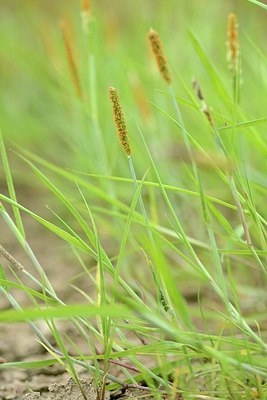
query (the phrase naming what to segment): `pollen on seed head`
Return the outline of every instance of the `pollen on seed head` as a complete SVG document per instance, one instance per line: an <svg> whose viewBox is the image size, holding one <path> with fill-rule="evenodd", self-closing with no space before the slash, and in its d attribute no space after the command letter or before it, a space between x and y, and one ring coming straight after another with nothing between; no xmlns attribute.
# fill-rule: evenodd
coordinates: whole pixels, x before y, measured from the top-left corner
<svg viewBox="0 0 267 400"><path fill-rule="evenodd" d="M127 156L131 155L131 151L128 138L128 134L127 130L126 123L120 102L120 101L117 90L113 87L109 87L109 96L111 101L113 112L114 119L117 130L118 136L121 144Z"/></svg>

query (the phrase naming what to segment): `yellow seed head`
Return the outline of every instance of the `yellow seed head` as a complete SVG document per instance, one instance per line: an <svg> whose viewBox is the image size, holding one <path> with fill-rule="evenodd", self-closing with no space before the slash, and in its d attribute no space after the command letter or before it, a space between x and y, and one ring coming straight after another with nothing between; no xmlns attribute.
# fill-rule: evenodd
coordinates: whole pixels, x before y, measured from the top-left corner
<svg viewBox="0 0 267 400"><path fill-rule="evenodd" d="M238 68L239 50L238 26L236 15L233 12L228 15L228 26L227 33L228 39L227 43L228 51L227 57L229 62L229 66L231 70L233 73L237 73Z"/></svg>
<svg viewBox="0 0 267 400"><path fill-rule="evenodd" d="M122 146L127 156L131 155L131 151L129 143L127 129L125 120L123 112L121 106L117 90L115 88L111 87L109 89L109 94L112 105L113 112L115 124L117 129L118 136Z"/></svg>
<svg viewBox="0 0 267 400"><path fill-rule="evenodd" d="M151 28L149 32L148 33L148 37L152 51L154 55L156 61L160 72L162 77L166 82L167 84L171 84L172 80L172 79L168 64L168 61L165 55L162 43L160 38L157 32Z"/></svg>

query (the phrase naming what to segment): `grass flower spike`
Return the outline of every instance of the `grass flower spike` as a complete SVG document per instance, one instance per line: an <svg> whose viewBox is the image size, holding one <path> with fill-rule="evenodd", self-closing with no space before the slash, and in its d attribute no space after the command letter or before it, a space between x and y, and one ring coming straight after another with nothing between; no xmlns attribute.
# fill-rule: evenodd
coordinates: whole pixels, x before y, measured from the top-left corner
<svg viewBox="0 0 267 400"><path fill-rule="evenodd" d="M239 49L238 27L236 15L234 13L230 13L228 16L228 26L227 33L228 39L227 43L228 51L227 57L229 62L229 66L232 72L232 73L236 75L238 71Z"/></svg>
<svg viewBox="0 0 267 400"><path fill-rule="evenodd" d="M165 80L167 84L171 84L172 80L172 79L168 64L168 61L165 55L162 43L160 38L158 34L152 27L148 33L148 37L151 47L153 53L157 63L158 67L163 79Z"/></svg>
<svg viewBox="0 0 267 400"><path fill-rule="evenodd" d="M78 69L76 63L72 45L71 41L71 37L69 27L66 22L67 21L61 20L60 25L64 42L67 59L73 83L76 93L79 98L82 98L83 96L82 90L79 77Z"/></svg>
<svg viewBox="0 0 267 400"><path fill-rule="evenodd" d="M128 136L125 119L124 116L121 106L117 90L115 88L111 87L110 86L109 91L110 99L112 104L114 119L120 141L123 148L127 156L131 155L131 151L129 143Z"/></svg>
<svg viewBox="0 0 267 400"><path fill-rule="evenodd" d="M91 11L90 0L82 0L81 3L81 11L82 27L84 34L88 34L89 30L89 28L88 30L91 15Z"/></svg>

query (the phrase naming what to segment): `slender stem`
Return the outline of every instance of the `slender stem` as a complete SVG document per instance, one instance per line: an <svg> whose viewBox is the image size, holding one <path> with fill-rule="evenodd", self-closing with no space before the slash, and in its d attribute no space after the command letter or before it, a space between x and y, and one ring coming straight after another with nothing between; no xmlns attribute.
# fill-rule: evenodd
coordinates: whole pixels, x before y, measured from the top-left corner
<svg viewBox="0 0 267 400"><path fill-rule="evenodd" d="M141 210L141 212L144 218L147 229L147 232L150 240L154 248L156 246L155 243L154 238L150 229L149 228L149 223L147 214L142 197L142 195L140 194L138 199ZM131 156L127 156L128 160L132 177L135 188L139 187L138 186L137 179L136 175L135 170Z"/></svg>
<svg viewBox="0 0 267 400"><path fill-rule="evenodd" d="M198 257L188 240L179 221L178 220L171 206L167 195L161 181L160 177L151 158L154 169L158 177L163 194L179 228L179 230L185 239L188 246L197 263L201 270L208 279L211 284L224 303L225 301L225 292L221 289L220 284L215 281L206 269ZM185 143L188 149L196 179L198 182L198 176L197 169L191 149L191 145L188 136L178 105L176 101L172 87L169 84L169 91L174 104L177 115L178 121L181 127L183 134ZM257 343L259 343L266 351L267 345L263 341L250 327L235 308L229 301L229 306L230 314L239 325L245 329L245 331L251 335ZM255 253L259 260L259 258L253 247L252 246L253 255ZM142 133L139 127L139 131L144 141ZM145 142L144 142L147 149L149 154L148 148ZM210 239L213 239L213 236L210 236Z"/></svg>
<svg viewBox="0 0 267 400"><path fill-rule="evenodd" d="M109 363L120 366L126 369L139 373L140 371L135 367L128 364L123 363L112 359L108 359Z"/></svg>
<svg viewBox="0 0 267 400"><path fill-rule="evenodd" d="M140 192L139 198L138 198L141 210L141 212L144 218L147 231L149 239L151 243L153 250L154 254L156 252L157 254L157 249L153 234L152 233L149 224L148 216L145 208L141 193ZM156 286L158 293L158 297L160 302L166 311L170 310L169 309L168 303L163 292L153 264L151 261L151 267L153 276ZM139 187L138 186L135 170L131 156L130 155L126 158L128 158L129 165L135 188Z"/></svg>
<svg viewBox="0 0 267 400"><path fill-rule="evenodd" d="M0 244L0 254L8 261L14 266L17 267L15 268L24 272L25 271L24 268L11 254Z"/></svg>
<svg viewBox="0 0 267 400"><path fill-rule="evenodd" d="M237 190L233 176L231 176L229 180L230 186L234 199L237 209L237 210L241 223L242 224L245 236L248 246L252 246L251 236L250 235L247 223L246 222L243 210L237 192Z"/></svg>
<svg viewBox="0 0 267 400"><path fill-rule="evenodd" d="M260 258L255 250L253 243L251 239L249 228L247 223L241 203L239 198L239 194L236 186L234 174L231 171L228 180L230 188L237 210L238 216L243 228L245 239L250 250L252 254L256 260L264 274L267 272ZM213 125L212 128L216 138L218 139L218 144L220 148L224 154L228 159L230 158L226 148L223 143L221 139L218 131L215 125Z"/></svg>

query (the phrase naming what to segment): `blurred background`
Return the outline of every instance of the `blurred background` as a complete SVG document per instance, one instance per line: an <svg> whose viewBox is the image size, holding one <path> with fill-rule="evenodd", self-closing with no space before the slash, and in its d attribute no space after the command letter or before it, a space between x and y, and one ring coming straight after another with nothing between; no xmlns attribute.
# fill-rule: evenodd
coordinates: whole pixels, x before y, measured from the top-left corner
<svg viewBox="0 0 267 400"><path fill-rule="evenodd" d="M152 122L158 117L148 101L164 105L165 97L158 92L166 90L150 57L146 35L151 25L159 32L163 40L172 70L175 75L174 84L176 94L186 98L178 73L190 88L192 76L197 76L208 101L219 112L224 113L225 107L214 88L210 78L194 50L189 33L189 29L196 35L222 77L228 91L231 86L231 80L226 59L226 30L228 13L234 11L238 16L242 57L243 89L242 104L249 114L259 118L265 111L258 87L266 89L266 73L261 54L255 50L255 45L264 50L267 27L265 11L244 0L152 0L120 1L90 0L90 8L95 20L93 37L88 41L83 35L80 16L81 5L79 0L56 1L44 0L0 0L0 31L1 45L0 54L1 128L7 141L31 150L52 160L57 160L64 166L90 168L94 166L87 160L95 156L90 141L90 96L88 58L88 51L94 50L98 112L99 121L104 134L106 146L117 156L118 145L114 138L114 130L110 128L112 118L106 90L111 84L119 89L131 132L136 129L132 123L132 118L139 118L141 125L150 119L150 125L145 128L152 136L155 126ZM60 27L62 18L67 23L84 96L82 104L76 97L71 78ZM164 130L173 130L160 117L156 124L160 147L162 137L166 137ZM202 130L202 124L195 126L197 119L188 117L188 128ZM186 107L184 111L186 117L192 111ZM131 138L134 146L138 147L135 138Z"/></svg>

